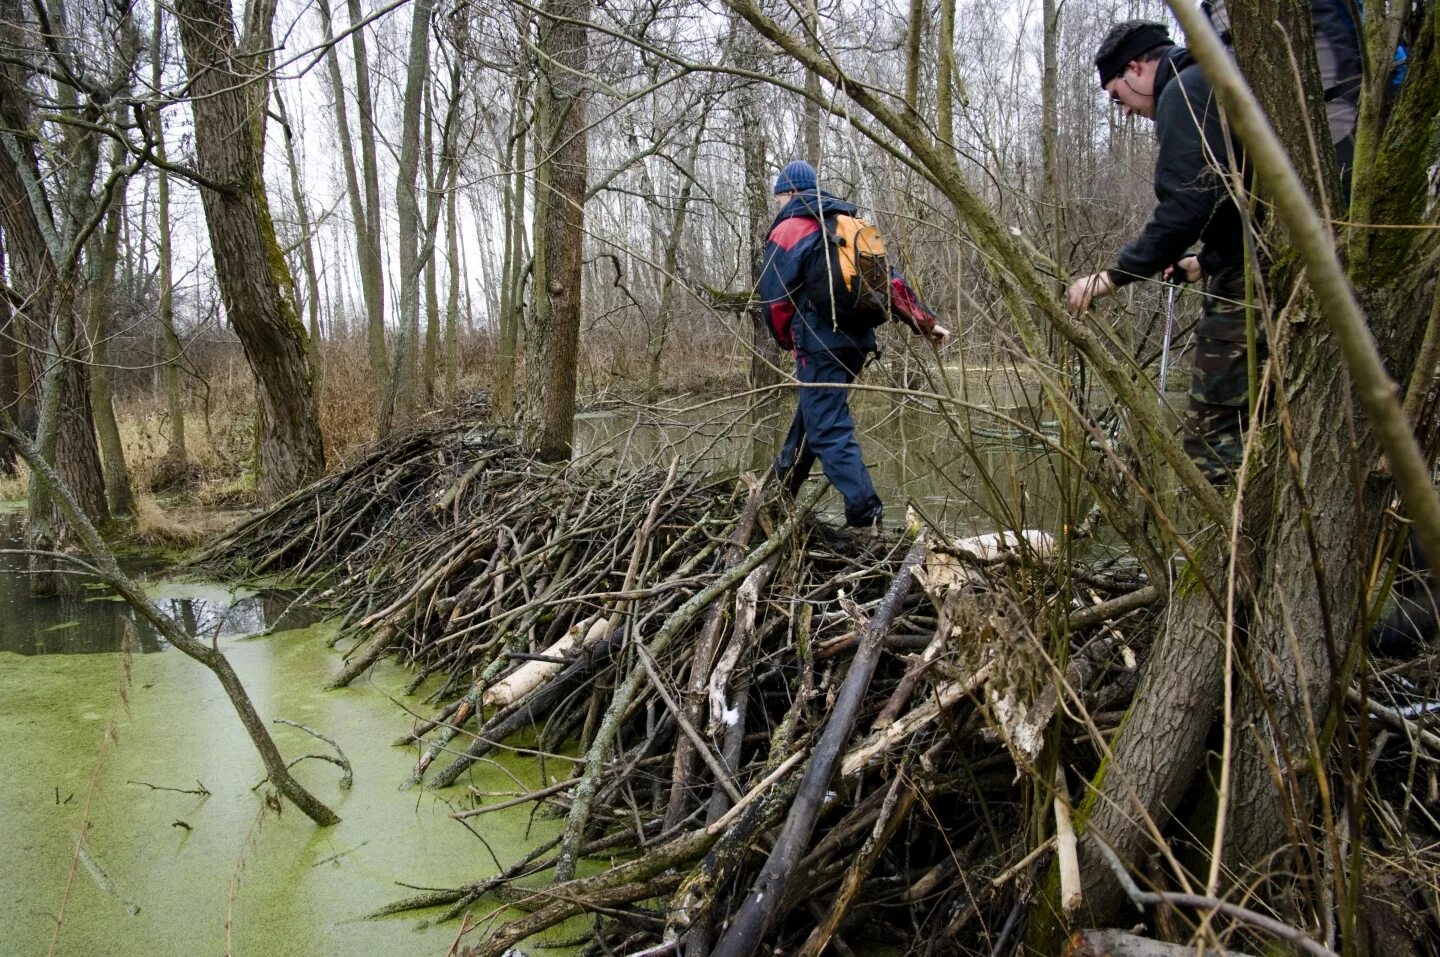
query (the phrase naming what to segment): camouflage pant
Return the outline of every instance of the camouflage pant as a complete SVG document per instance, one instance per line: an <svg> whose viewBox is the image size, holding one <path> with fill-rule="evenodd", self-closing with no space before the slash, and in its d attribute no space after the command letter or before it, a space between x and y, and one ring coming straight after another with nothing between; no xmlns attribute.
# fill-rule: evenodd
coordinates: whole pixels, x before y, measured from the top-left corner
<svg viewBox="0 0 1440 957"><path fill-rule="evenodd" d="M1185 415L1183 441L1187 454L1214 485L1225 485L1240 464L1249 414L1249 392L1244 269L1227 270L1205 280L1206 299L1196 331L1188 409ZM1257 325L1257 368L1267 356L1267 345L1263 326Z"/></svg>

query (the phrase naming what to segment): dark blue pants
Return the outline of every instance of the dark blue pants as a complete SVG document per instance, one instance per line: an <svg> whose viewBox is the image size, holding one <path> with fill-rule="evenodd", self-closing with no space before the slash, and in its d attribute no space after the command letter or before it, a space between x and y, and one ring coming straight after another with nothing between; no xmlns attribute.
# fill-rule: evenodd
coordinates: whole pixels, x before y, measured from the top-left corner
<svg viewBox="0 0 1440 957"><path fill-rule="evenodd" d="M880 518L884 509L862 459L860 448L855 436L855 424L848 405L849 390L842 388L804 388L805 383L848 385L854 382L864 364L866 352L859 349L840 349L797 356L796 374L800 384L797 408L789 432L775 463L775 469L792 492L798 491L818 457L826 477L844 498L847 524L865 527Z"/></svg>

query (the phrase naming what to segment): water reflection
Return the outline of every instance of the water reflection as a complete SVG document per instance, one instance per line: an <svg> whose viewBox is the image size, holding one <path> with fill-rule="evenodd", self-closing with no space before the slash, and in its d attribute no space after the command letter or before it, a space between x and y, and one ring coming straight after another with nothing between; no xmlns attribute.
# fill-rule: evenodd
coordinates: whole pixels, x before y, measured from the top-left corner
<svg viewBox="0 0 1440 957"><path fill-rule="evenodd" d="M169 647L156 630L106 587L77 569L63 574L60 595L39 600L30 596L26 557L15 553L0 554L0 651L27 655L117 652L121 646L126 623L133 627L140 652L157 652ZM318 620L322 615L305 605L292 606L293 596L281 592L247 593L211 583L188 581L158 581L160 567L154 562L127 563L127 571L149 584L152 600L191 634L207 639L236 637L272 629L304 627ZM23 514L0 514L0 550L23 549Z"/></svg>
<svg viewBox="0 0 1440 957"><path fill-rule="evenodd" d="M863 454L886 508L886 524L901 523L907 503L915 503L933 521L964 534L1001 527L1047 527L1062 521L1057 459L1016 424L1041 432L1051 432L1037 408L1016 392L1007 393L998 415L941 415L932 403L898 394L858 390L851 401ZM794 409L794 396L786 394L752 425L744 401L698 402L685 407L618 406L577 416L576 454L595 453L626 467L654 461L662 466L678 455L683 467L728 471L768 464L780 446ZM842 522L843 508L838 496L829 496L823 506L830 518ZM818 480L822 472L817 463L811 481Z"/></svg>

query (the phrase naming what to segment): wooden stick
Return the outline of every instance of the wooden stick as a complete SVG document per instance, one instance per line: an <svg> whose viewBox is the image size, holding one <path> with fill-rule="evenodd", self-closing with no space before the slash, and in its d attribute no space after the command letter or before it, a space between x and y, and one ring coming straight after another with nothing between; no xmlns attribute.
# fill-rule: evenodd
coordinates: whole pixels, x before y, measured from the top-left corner
<svg viewBox="0 0 1440 957"><path fill-rule="evenodd" d="M466 811L454 813L451 817L458 820L473 817L523 804L541 800L567 789L577 783L580 778L576 777L560 781L548 786L500 803L478 807Z"/></svg>
<svg viewBox="0 0 1440 957"><path fill-rule="evenodd" d="M911 548L893 582L871 620L845 680L777 842L730 927L714 949L714 957L747 957L754 953L777 913L791 878L794 866L804 853L843 746L852 731L862 701L879 658L884 639L914 581L914 572L927 551L923 536Z"/></svg>
<svg viewBox="0 0 1440 957"><path fill-rule="evenodd" d="M1196 946L1167 943L1140 937L1123 931L1107 930L1078 930L1071 936L1063 952L1064 957L1192 957L1196 952ZM1247 957L1239 952L1227 950L1216 952L1207 948L1206 952L1222 957Z"/></svg>
<svg viewBox="0 0 1440 957"><path fill-rule="evenodd" d="M896 775L869 837L847 869L840 888L823 919L813 930L797 953L797 957L820 957L853 903L862 883L874 867L900 825L904 822L918 795L915 785L903 773Z"/></svg>
<svg viewBox="0 0 1440 957"><path fill-rule="evenodd" d="M1073 825L1068 790L1062 768L1057 764L1055 778L1054 810L1056 822L1056 845L1059 870L1062 908L1067 924L1083 904L1083 892L1078 859L1076 834Z"/></svg>

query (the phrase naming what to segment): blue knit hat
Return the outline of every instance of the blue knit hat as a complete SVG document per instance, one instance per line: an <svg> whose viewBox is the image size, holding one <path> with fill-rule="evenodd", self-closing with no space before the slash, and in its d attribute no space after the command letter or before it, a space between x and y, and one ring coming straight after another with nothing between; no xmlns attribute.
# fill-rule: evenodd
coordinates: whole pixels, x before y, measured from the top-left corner
<svg viewBox="0 0 1440 957"><path fill-rule="evenodd" d="M804 192L815 189L817 185L817 176L814 167L802 160L794 160L789 163L781 170L775 182L773 191L775 195L791 192Z"/></svg>

